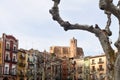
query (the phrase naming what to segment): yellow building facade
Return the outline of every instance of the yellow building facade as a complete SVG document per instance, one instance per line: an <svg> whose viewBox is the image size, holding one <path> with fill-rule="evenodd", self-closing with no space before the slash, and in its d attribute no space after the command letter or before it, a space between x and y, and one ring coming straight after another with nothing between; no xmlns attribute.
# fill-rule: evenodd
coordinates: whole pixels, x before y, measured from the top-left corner
<svg viewBox="0 0 120 80"><path fill-rule="evenodd" d="M25 55L27 55L25 50L21 49L19 50L18 51L18 57L17 55L18 59L17 72L17 80L27 80L27 75L26 77L27 73L26 75L27 71L26 72L27 68L27 56Z"/></svg>

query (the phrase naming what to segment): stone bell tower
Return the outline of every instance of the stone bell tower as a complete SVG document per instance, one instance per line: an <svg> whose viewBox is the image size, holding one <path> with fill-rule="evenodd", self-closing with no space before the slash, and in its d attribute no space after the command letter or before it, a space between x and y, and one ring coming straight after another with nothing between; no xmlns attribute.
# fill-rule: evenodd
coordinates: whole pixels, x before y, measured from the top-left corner
<svg viewBox="0 0 120 80"><path fill-rule="evenodd" d="M73 37L70 41L70 53L69 57L75 57L77 53L77 39L76 39Z"/></svg>

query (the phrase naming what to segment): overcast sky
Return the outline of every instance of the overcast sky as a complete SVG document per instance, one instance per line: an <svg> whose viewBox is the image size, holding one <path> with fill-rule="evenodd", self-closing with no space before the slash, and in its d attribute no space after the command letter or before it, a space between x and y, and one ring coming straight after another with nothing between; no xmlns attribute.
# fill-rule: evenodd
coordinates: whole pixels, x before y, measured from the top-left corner
<svg viewBox="0 0 120 80"><path fill-rule="evenodd" d="M82 47L85 54L86 55L97 55L103 53L103 51L97 38L92 34L88 32L82 31L69 31L65 32L60 26L59 24L52 20L52 18L50 14L49 15L49 10L52 6L53 4L52 0L0 0L0 34L4 33L15 36L19 41L19 48L29 49L32 48L37 49L44 52L45 48L48 52L50 46L69 46L69 42L71 38L75 37L77 39L78 43L78 47ZM72 23L76 23L92 25L98 24L101 28L104 28L107 20L106 15L104 15L104 12L99 9L99 5L98 2L100 1L92 0L61 0L61 2L59 6L60 8L60 13L63 19L67 21L67 20L71 22ZM112 41L115 41L117 36L118 30L118 23L116 19L112 16L113 17L112 22L111 28L114 32L112 38L111 36ZM115 0L116 2L115 3L118 1L116 0Z"/></svg>

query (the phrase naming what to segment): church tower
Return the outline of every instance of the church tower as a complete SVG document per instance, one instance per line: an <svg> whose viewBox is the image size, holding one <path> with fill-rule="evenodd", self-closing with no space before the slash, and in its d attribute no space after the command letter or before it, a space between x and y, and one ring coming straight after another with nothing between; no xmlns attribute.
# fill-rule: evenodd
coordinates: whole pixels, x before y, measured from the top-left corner
<svg viewBox="0 0 120 80"><path fill-rule="evenodd" d="M73 37L70 41L70 53L69 57L75 57L77 53L77 39L76 39Z"/></svg>

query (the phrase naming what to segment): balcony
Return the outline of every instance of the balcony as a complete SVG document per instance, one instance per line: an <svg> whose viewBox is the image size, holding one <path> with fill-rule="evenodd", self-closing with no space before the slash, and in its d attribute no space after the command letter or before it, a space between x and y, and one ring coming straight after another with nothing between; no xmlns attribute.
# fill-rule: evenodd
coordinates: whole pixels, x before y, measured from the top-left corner
<svg viewBox="0 0 120 80"><path fill-rule="evenodd" d="M10 47L6 46L8 47L4 48L8 51L10 51Z"/></svg>
<svg viewBox="0 0 120 80"><path fill-rule="evenodd" d="M99 68L96 70L100 71L104 71L104 68Z"/></svg>
<svg viewBox="0 0 120 80"><path fill-rule="evenodd" d="M98 64L103 64L105 62L103 61L99 61Z"/></svg>
<svg viewBox="0 0 120 80"><path fill-rule="evenodd" d="M91 72L96 72L96 70L94 69L92 69Z"/></svg>
<svg viewBox="0 0 120 80"><path fill-rule="evenodd" d="M92 61L91 65L95 65L97 63L93 62Z"/></svg>
<svg viewBox="0 0 120 80"><path fill-rule="evenodd" d="M10 74L13 76L16 76L16 72L14 71L13 70Z"/></svg>
<svg viewBox="0 0 120 80"><path fill-rule="evenodd" d="M6 62L10 62L11 60L11 59L7 57L6 56L4 61Z"/></svg>
<svg viewBox="0 0 120 80"><path fill-rule="evenodd" d="M9 70L5 70L4 73L5 75L9 75Z"/></svg>
<svg viewBox="0 0 120 80"><path fill-rule="evenodd" d="M17 63L17 59L12 59L13 64L14 63Z"/></svg>
<svg viewBox="0 0 120 80"><path fill-rule="evenodd" d="M13 52L16 53L18 52L18 50L14 50L13 48Z"/></svg>

